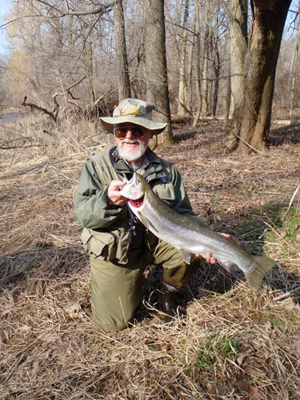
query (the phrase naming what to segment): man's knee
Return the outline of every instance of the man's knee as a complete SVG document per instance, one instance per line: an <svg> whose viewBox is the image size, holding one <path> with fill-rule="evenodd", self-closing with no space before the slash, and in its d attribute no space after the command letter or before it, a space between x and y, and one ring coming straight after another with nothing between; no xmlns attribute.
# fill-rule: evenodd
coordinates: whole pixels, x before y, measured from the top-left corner
<svg viewBox="0 0 300 400"><path fill-rule="evenodd" d="M118 332L125 329L129 327L130 323L125 319L121 316L121 317L117 315L108 315L108 313L103 314L105 313L98 312L97 307L92 306L92 320L98 328L102 331L106 333L113 333Z"/></svg>
<svg viewBox="0 0 300 400"><path fill-rule="evenodd" d="M140 301L141 295L141 279L142 275L139 269L136 270L118 266L111 263L95 260L91 260L91 292L92 320L99 328L106 332L116 332L124 329L130 325L130 321L133 319L134 313Z"/></svg>

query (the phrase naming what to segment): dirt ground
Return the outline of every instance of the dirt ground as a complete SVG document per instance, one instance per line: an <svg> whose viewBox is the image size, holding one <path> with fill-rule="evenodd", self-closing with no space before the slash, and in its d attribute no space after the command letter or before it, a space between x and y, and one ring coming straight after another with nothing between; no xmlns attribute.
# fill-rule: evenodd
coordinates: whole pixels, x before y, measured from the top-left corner
<svg viewBox="0 0 300 400"><path fill-rule="evenodd" d="M187 308L187 316L166 325L156 308L156 291L160 273L159 268L149 267L145 271L143 303L138 310L134 326L116 334L104 334L98 331L91 321L88 257L82 249L79 239L81 228L72 216L72 198L85 158L106 144L106 136L96 134L78 144L68 139L72 151L61 150L62 138L46 133L28 137L23 121L21 136L17 136L13 127L0 128L2 146L1 167L1 289L0 398L4 400L17 399L124 399L128 400L165 399L300 399L300 351L299 328L300 322L299 293L296 289L300 287L300 232L290 240L281 233L278 215L285 215L291 206L299 211L299 195L296 191L300 180L300 124L272 128L270 152L248 156L228 152L226 145L228 138L224 122L203 120L195 130L184 124L175 126L176 145L157 149L156 153L174 164L182 175L195 212L206 219L216 231L230 233L246 251L258 255L265 253L275 259L278 264L268 275L260 293L251 292L240 273L228 273L218 266L206 266L191 280L178 299ZM274 241L265 240L268 232L274 233Z"/></svg>

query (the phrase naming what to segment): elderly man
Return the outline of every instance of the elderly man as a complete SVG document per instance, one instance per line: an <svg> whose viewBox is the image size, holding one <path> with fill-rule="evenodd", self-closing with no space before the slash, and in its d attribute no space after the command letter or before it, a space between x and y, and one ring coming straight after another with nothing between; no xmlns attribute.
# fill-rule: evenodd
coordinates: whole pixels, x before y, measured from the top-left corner
<svg viewBox="0 0 300 400"><path fill-rule="evenodd" d="M173 295L181 289L191 273L191 269L195 270L195 264L201 264L200 259L191 266L187 265L181 257L179 251L168 244L158 239L139 222L127 206L127 199L120 194L121 189L132 176L134 171L139 171L149 183L157 195L179 213L194 216L192 208L179 173L171 164L157 156L148 146L150 139L164 130L167 124L152 121L153 106L141 100L135 99L124 99L115 109L112 117L104 117L100 119L104 128L115 136L116 146L108 148L90 157L84 166L75 196L74 214L79 223L84 227L81 237L82 243L90 255L91 273L91 299L93 320L104 332L115 332L126 328L133 319L135 311L141 299L142 276L143 268L151 263L161 265L163 269L161 287L158 293L158 306L165 315L173 316L177 313ZM207 261L214 263L217 261L208 254Z"/></svg>

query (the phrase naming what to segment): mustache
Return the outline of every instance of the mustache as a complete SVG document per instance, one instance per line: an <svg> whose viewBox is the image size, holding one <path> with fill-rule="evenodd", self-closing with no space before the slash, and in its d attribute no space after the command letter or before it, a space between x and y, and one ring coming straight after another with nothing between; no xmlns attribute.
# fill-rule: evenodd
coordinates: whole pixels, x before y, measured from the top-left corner
<svg viewBox="0 0 300 400"><path fill-rule="evenodd" d="M140 145L140 140L136 139L128 139L124 138L123 140L122 138L122 143L126 143L131 144L139 143Z"/></svg>

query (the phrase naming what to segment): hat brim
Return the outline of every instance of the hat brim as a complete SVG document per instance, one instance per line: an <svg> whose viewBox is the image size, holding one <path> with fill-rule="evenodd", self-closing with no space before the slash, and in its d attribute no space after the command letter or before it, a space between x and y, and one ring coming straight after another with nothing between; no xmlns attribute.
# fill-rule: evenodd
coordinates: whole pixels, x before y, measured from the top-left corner
<svg viewBox="0 0 300 400"><path fill-rule="evenodd" d="M138 125L150 130L151 131L156 135L160 134L165 129L168 124L166 123L162 123L153 121L146 118L141 117L137 116L129 116L123 115L125 116L109 117L101 117L100 120L103 126L109 133L113 133L114 126L119 124L128 123L134 123L132 124Z"/></svg>

